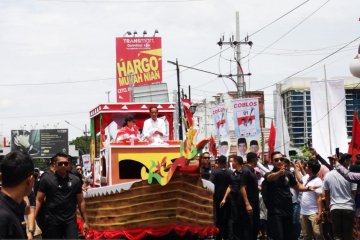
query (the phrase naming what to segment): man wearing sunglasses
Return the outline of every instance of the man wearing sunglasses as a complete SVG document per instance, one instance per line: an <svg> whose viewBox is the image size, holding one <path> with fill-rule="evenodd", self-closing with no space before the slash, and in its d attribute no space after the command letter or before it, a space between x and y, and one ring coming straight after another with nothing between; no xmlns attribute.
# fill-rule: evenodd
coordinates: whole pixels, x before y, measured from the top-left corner
<svg viewBox="0 0 360 240"><path fill-rule="evenodd" d="M63 153L59 153L54 156L54 172L50 172L41 178L39 188L36 199L36 215L37 215L46 197L46 208L48 214L46 217L43 232L43 239L78 239L78 232L76 222L76 206L78 205L81 215L84 221L84 226L85 236L87 233L89 228L85 208L85 201L82 194L82 187L80 179L67 171L70 163L70 156Z"/></svg>
<svg viewBox="0 0 360 240"><path fill-rule="evenodd" d="M288 223L292 223L293 212L291 187L300 192L313 191L322 186L309 186L305 187L300 183L297 182L294 176L291 172L287 171L284 162L285 159L281 153L276 151L272 153L271 158L274 165L274 169L265 175L265 181L267 181L268 187L267 185L268 191L267 195L269 205L267 205L268 211L268 222L269 234L272 239L283 240L292 239L293 233L293 225Z"/></svg>

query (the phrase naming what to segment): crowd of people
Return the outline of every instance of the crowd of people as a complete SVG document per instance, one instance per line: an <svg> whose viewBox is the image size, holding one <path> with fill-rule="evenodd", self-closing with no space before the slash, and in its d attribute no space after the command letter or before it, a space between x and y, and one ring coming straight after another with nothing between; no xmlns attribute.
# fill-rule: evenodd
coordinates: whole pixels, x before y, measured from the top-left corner
<svg viewBox="0 0 360 240"><path fill-rule="evenodd" d="M37 239L41 238L48 239L76 239L86 235L89 229L83 192L87 190L87 185L83 179L81 166L77 166L73 171L72 167L71 156L63 153L59 153L52 157L49 168L40 176L40 171L34 168L33 160L28 154L21 152L11 152L5 156L0 165L1 180L0 205L0 239ZM78 209L84 222L83 228L85 232L79 233L76 220L76 212Z"/></svg>
<svg viewBox="0 0 360 240"><path fill-rule="evenodd" d="M249 152L244 158L238 155L221 156L216 159L215 164L210 164L210 155L207 151L200 156L202 178L213 182L215 188L213 197L214 209L214 221L219 230L216 239L230 240L235 239L266 239L283 240L302 239L309 240L332 239L337 240L360 239L360 192L357 184L360 184L360 155L358 155L355 164L351 164L352 155L348 154L342 154L329 157L329 162L324 160L315 150L311 149L312 156L306 160L290 160L280 152L272 152L270 162L258 163L259 159L257 153Z"/></svg>
<svg viewBox="0 0 360 240"><path fill-rule="evenodd" d="M280 152L273 152L270 157L270 162L259 162L257 141L250 141L250 152L245 154L240 150L247 149L247 144L243 137L238 140L239 155L221 156L212 164L210 153L205 151L199 158L201 177L212 182L215 188L213 197L214 221L220 232L214 237L218 240L255 239L292 240L298 239L313 240L337 240L360 239L360 182L360 154L354 165L350 154L341 154L329 157L329 161L325 161L315 150L311 149L312 157L307 160L290 160ZM88 190L89 182L84 179L80 164L73 171L71 157L63 152L52 156L49 168L41 174L39 170L35 168L30 155L24 152L10 152L2 161L0 167L0 178L2 185L0 195L0 239L35 239L40 236L46 239L76 239L87 234L89 228L83 192ZM151 118L145 121L146 128L145 137L159 139L163 134L164 123L157 116L158 108L150 107ZM122 139L137 137L138 133L133 116L127 116L118 137ZM79 233L76 220L77 208L82 218L84 232ZM228 147L228 143L222 145Z"/></svg>

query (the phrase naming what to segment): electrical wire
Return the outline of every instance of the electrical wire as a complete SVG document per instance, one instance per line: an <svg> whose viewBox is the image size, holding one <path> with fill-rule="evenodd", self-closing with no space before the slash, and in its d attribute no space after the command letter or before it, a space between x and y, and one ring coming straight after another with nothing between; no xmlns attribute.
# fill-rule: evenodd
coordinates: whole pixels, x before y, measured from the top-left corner
<svg viewBox="0 0 360 240"><path fill-rule="evenodd" d="M205 0L36 0L38 1L50 3L48 2L54 2L73 3L121 3L119 4L126 3L173 3L192 2L201 2Z"/></svg>
<svg viewBox="0 0 360 240"><path fill-rule="evenodd" d="M297 9L309 2L311 0L307 0L303 2L294 8L277 18L268 24L267 24L248 36L249 37L253 36L260 32L266 28L270 26L281 19L288 15Z"/></svg>
<svg viewBox="0 0 360 240"><path fill-rule="evenodd" d="M33 115L28 115L10 116L2 116L1 119L8 119L25 118L30 118L34 117L39 118L43 118L57 116L72 115L87 114L90 112L75 111L77 112L68 112L58 113L43 115L39 114Z"/></svg>
<svg viewBox="0 0 360 240"><path fill-rule="evenodd" d="M328 51L326 52L321 52L315 53L317 52L307 53L299 53L301 52L295 53L296 52L290 53L280 53L266 52L264 53L256 52L254 53L266 55L280 56L291 57L305 56L309 56L322 55L330 53ZM344 49L340 52L344 52L353 51L359 47L355 46L349 46L349 48Z"/></svg>
<svg viewBox="0 0 360 240"><path fill-rule="evenodd" d="M297 24L282 35L274 41L261 50L260 53L259 53L255 55L250 59L248 61L252 60L272 46L274 45L290 33L298 27L308 19L316 13L328 3L332 0L328 0L325 2L319 7L314 11L312 12Z"/></svg>
<svg viewBox="0 0 360 240"><path fill-rule="evenodd" d="M360 39L360 36L359 36L349 42L335 51L331 53L317 61L305 68L294 73L283 79L265 87L261 88L255 91L260 91L276 85L276 84L281 82L298 74L314 66L328 58L334 55L343 49L348 46L352 43Z"/></svg>
<svg viewBox="0 0 360 240"><path fill-rule="evenodd" d="M20 83L4 84L0 84L0 86L5 87L22 86L36 86L51 85L66 84L83 83L94 82L103 81L107 81L111 80L113 81L116 79L113 77L111 78L104 78L88 80L69 81L52 82L40 83Z"/></svg>

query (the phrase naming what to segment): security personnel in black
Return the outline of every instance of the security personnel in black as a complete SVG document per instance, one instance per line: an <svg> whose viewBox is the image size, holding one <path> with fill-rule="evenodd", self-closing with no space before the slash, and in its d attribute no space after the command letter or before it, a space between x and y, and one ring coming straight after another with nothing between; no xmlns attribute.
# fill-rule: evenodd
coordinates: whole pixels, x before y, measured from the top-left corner
<svg viewBox="0 0 360 240"><path fill-rule="evenodd" d="M231 170L227 169L226 164L226 160L227 160L225 156L221 156L217 159L218 167L211 172L210 181L214 184L215 190L213 196L214 211L215 219L215 223L219 230L219 234L216 235L216 240L224 239L228 239L228 224L227 224L230 213L230 204L226 203L222 206L220 204L226 191L229 186L231 182L231 174L232 174Z"/></svg>
<svg viewBox="0 0 360 240"><path fill-rule="evenodd" d="M89 228L88 226L85 205L85 201L82 194L82 186L79 178L72 174L68 173L67 169L70 163L70 156L63 153L59 153L54 156L55 162L55 172L50 171L41 178L39 188L36 199L36 215L37 215L46 196L46 211L47 213L45 221L45 225L42 230L43 232L43 238L48 239L74 239L78 238L78 234L76 220L76 206L78 205L79 209L84 221L85 236Z"/></svg>
<svg viewBox="0 0 360 240"><path fill-rule="evenodd" d="M221 202L221 206L224 206L227 201L231 202L230 203L230 207L231 211L230 217L228 221L228 240L237 240L242 239L243 233L243 229L242 225L243 223L242 219L243 215L243 202L240 190L242 175L242 171L243 159L241 156L231 155L228 157L234 171L231 175L231 182Z"/></svg>
<svg viewBox="0 0 360 240"><path fill-rule="evenodd" d="M243 239L248 240L256 240L259 230L260 217L259 200L259 195L258 182L256 174L254 169L257 165L258 158L256 153L252 152L248 152L246 157L248 162L243 166L242 171L241 187L240 188L241 194L244 201L244 213L243 218L244 234Z"/></svg>
<svg viewBox="0 0 360 240"><path fill-rule="evenodd" d="M0 239L27 239L24 224L25 203L23 200L24 197L30 194L34 184L34 166L30 156L21 152L12 152L6 155L0 166L0 181L2 181L2 188L0 194Z"/></svg>

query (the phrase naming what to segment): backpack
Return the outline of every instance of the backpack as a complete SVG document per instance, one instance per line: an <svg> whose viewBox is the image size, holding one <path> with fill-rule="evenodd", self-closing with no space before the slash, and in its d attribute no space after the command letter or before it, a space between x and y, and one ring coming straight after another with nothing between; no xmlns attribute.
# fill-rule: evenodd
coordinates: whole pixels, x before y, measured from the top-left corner
<svg viewBox="0 0 360 240"><path fill-rule="evenodd" d="M261 185L261 193L263 201L267 209L268 207L269 209L270 204L269 193L269 183L266 178L268 174L266 174L263 181Z"/></svg>

